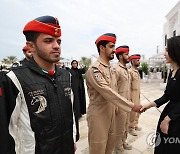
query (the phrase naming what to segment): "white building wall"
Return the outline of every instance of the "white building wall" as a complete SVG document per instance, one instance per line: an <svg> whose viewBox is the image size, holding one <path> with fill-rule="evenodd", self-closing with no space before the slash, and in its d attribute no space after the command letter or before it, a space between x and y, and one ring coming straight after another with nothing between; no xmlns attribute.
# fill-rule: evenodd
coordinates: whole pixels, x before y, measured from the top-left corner
<svg viewBox="0 0 180 154"><path fill-rule="evenodd" d="M166 16L167 21L166 22L163 27L163 44L164 48L166 44L165 41L165 37L166 35L167 39L175 35L176 36L180 35L180 0L170 11ZM176 34L173 33L175 32Z"/></svg>

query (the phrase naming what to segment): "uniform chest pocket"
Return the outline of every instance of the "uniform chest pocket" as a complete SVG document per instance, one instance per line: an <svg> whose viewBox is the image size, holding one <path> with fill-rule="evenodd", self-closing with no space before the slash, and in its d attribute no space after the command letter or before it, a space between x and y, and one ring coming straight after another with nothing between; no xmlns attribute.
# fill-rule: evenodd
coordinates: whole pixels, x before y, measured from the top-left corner
<svg viewBox="0 0 180 154"><path fill-rule="evenodd" d="M138 74L134 74L133 76L133 80L139 80L139 75Z"/></svg>
<svg viewBox="0 0 180 154"><path fill-rule="evenodd" d="M72 88L70 82L66 81L59 81L58 84L59 87L62 95L66 98L69 99L71 98L71 93L72 95L71 91L72 93ZM76 90L75 88L74 90Z"/></svg>
<svg viewBox="0 0 180 154"><path fill-rule="evenodd" d="M123 72L121 76L122 83L123 81L127 81L129 77L129 74L127 72Z"/></svg>
<svg viewBox="0 0 180 154"><path fill-rule="evenodd" d="M104 73L103 76L105 80L109 85L110 83L110 73Z"/></svg>
<svg viewBox="0 0 180 154"><path fill-rule="evenodd" d="M132 78L132 82L131 86L132 84L132 89L135 90L139 89L139 76L136 74L134 74Z"/></svg>

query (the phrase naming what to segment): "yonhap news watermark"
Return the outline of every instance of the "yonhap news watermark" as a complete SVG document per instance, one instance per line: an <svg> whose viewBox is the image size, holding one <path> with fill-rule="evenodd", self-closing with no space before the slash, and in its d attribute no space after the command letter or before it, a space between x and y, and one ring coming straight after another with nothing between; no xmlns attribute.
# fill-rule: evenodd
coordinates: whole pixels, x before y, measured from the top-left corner
<svg viewBox="0 0 180 154"><path fill-rule="evenodd" d="M160 137L160 133L156 132L158 133L153 132L149 134L148 133L148 137L147 135L146 141L148 145L149 146L153 148L159 146L159 145L162 141L163 144L180 144L180 137Z"/></svg>

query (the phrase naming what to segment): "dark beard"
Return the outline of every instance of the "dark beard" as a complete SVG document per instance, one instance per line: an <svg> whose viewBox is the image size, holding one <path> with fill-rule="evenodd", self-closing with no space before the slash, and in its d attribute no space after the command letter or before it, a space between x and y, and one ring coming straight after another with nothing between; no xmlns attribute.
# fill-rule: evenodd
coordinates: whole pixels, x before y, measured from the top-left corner
<svg viewBox="0 0 180 154"><path fill-rule="evenodd" d="M111 60L112 60L115 58L113 57L108 58Z"/></svg>
<svg viewBox="0 0 180 154"><path fill-rule="evenodd" d="M114 58L114 54L112 57L110 54L109 59L109 60L113 60Z"/></svg>
<svg viewBox="0 0 180 154"><path fill-rule="evenodd" d="M127 60L123 58L123 62L126 64L129 63L129 60Z"/></svg>

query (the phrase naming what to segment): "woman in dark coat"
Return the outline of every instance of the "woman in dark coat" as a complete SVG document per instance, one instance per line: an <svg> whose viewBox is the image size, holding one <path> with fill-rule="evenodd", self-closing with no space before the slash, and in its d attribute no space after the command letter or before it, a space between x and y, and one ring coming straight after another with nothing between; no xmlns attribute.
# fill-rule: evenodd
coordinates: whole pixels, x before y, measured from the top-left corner
<svg viewBox="0 0 180 154"><path fill-rule="evenodd" d="M159 107L164 104L167 103L167 104L164 109L160 116L157 128L155 145L155 149L154 153L157 154L179 154L180 152L180 68L180 36L176 36L169 39L168 38L167 44L167 48L164 55L167 63L170 63L173 69L170 73L169 75L167 84L166 89L163 96L160 98L144 106L141 110L141 111L145 111L145 110L155 106Z"/></svg>
<svg viewBox="0 0 180 154"><path fill-rule="evenodd" d="M79 118L84 114L86 114L86 100L84 84L84 80L82 74L84 74L86 71L85 67L81 69L78 68L78 62L75 60L74 59L71 63L71 67L72 66L70 70L69 70L72 76L72 88L74 95L74 107L75 115Z"/></svg>

